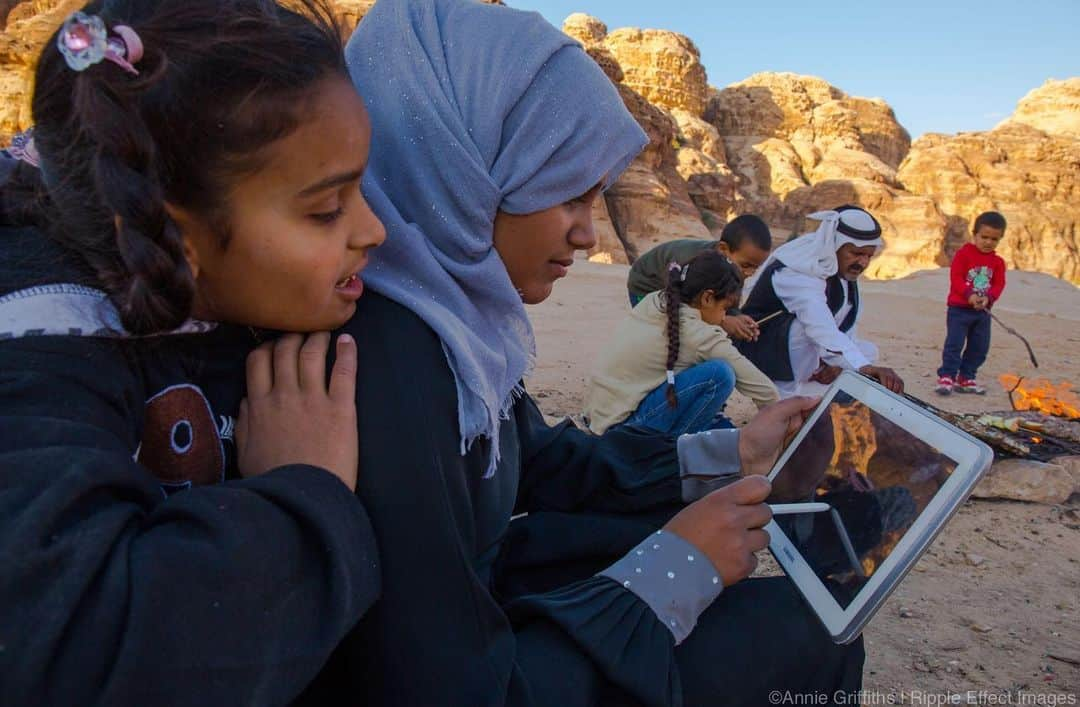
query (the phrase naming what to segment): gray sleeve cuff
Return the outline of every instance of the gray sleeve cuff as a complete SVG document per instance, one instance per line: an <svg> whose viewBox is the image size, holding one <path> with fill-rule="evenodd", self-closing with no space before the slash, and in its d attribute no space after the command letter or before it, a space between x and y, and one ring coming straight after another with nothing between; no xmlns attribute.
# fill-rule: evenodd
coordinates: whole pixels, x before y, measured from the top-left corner
<svg viewBox="0 0 1080 707"><path fill-rule="evenodd" d="M681 435L677 439L677 452L680 471L682 500L687 503L697 500L713 491L739 479L741 474L741 464L738 451L739 433L738 429L718 429L698 433Z"/></svg>
<svg viewBox="0 0 1080 707"><path fill-rule="evenodd" d="M677 646L689 635L701 613L713 602L723 589L719 574L708 558L694 546L675 534L661 530L652 534L620 560L599 574L617 582L635 594L651 608L658 618L672 633Z"/></svg>

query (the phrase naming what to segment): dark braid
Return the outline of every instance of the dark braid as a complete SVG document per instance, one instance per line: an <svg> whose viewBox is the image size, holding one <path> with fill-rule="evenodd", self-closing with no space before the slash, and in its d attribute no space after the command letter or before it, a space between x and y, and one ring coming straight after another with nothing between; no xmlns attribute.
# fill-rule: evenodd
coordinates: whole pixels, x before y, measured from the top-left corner
<svg viewBox="0 0 1080 707"><path fill-rule="evenodd" d="M682 302L682 267L676 262L672 262L669 266L666 287L664 293L664 301L667 317L666 331L668 342L668 348L665 369L666 374L673 373L675 364L678 358L680 343L680 306ZM678 400L675 385L669 376L665 394L670 409L677 408Z"/></svg>
<svg viewBox="0 0 1080 707"><path fill-rule="evenodd" d="M697 254L684 267L673 261L669 266L663 304L667 316L666 331L668 346L665 373L670 374L664 395L670 408L675 409L679 403L673 379L674 367L678 359L680 345L681 305L694 303L705 291L711 291L716 299L722 299L735 295L741 290L743 278L739 269L726 257L712 250Z"/></svg>
<svg viewBox="0 0 1080 707"><path fill-rule="evenodd" d="M89 72L84 81L78 83L75 101L78 118L85 126L89 137L97 146L90 171L103 206L113 217L116 246L120 261L92 257L88 259L113 294L122 320L131 332L146 333L176 328L189 316L195 293L195 283L185 258L180 233L165 211L165 199L158 174L154 140L131 99L118 94L101 78L107 76L120 82L129 78L118 72Z"/></svg>
<svg viewBox="0 0 1080 707"><path fill-rule="evenodd" d="M3 212L45 227L50 237L84 260L117 307L125 328L138 335L173 329L191 315L196 289L179 230L167 214L166 203L192 211L212 227L223 249L229 245L229 217L226 198L236 180L260 169L265 146L291 133L301 121L306 97L328 76L347 80L340 27L325 0L290 0L288 8L272 0L94 0L83 11L101 16L110 32L118 23L131 26L146 47L135 77L107 60L78 73L69 68L56 47L56 35L46 42L37 68L33 105L35 140L41 159L45 188L4 187Z"/></svg>

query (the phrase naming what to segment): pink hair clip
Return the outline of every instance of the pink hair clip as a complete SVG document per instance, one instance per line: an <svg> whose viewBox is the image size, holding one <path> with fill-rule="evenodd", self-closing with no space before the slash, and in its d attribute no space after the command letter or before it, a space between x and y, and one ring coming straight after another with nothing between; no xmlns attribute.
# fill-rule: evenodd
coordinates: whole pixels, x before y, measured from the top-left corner
<svg viewBox="0 0 1080 707"><path fill-rule="evenodd" d="M88 15L82 12L76 12L67 19L62 27L57 40L58 47L69 67L76 71L81 71L104 60L108 60L134 75L140 75L134 65L143 57L143 44L137 33L130 27L123 25L113 27L115 34L110 36L101 17L96 15Z"/></svg>

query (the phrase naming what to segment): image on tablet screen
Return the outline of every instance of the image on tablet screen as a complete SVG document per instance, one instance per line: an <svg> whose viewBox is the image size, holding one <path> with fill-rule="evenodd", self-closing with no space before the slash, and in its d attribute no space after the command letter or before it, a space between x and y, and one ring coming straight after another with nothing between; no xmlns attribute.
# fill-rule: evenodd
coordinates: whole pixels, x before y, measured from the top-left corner
<svg viewBox="0 0 1080 707"><path fill-rule="evenodd" d="M811 512L779 516L773 518L841 606L846 608L855 595L881 565L956 468L957 462L840 390L774 479L769 503L825 502L830 509Z"/></svg>

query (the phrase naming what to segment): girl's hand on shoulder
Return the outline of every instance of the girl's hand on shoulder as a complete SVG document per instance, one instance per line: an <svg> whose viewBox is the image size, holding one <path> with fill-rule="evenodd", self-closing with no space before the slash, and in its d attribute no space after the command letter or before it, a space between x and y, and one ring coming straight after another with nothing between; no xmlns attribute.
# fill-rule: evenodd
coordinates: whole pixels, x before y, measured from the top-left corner
<svg viewBox="0 0 1080 707"><path fill-rule="evenodd" d="M347 335L341 335L336 342L336 358L328 386L326 380L326 357L330 340L330 333L321 332L310 335L289 334L259 347L249 355L247 362L247 397L241 404L236 433L239 471L245 478L261 474L283 465L304 464L325 468L354 491L356 485L358 460L357 421L355 399L357 353L355 341Z"/></svg>
<svg viewBox="0 0 1080 707"><path fill-rule="evenodd" d="M770 482L762 476L752 476L740 480L711 493L684 508L665 525L664 529L679 536L696 547L709 558L723 582L723 587L728 587L750 575L757 566L756 552L768 546L770 536L762 528L772 519L772 511L764 502L771 490Z"/></svg>

